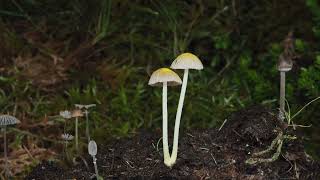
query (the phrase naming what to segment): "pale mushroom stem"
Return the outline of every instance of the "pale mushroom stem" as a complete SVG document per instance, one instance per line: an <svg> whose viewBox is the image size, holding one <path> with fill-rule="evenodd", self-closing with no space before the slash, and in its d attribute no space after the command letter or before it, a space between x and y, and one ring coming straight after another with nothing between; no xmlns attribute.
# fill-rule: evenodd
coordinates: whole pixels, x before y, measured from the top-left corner
<svg viewBox="0 0 320 180"><path fill-rule="evenodd" d="M6 134L6 128L4 125L3 129L4 133L4 151L5 165L5 176L7 180L9 177L9 169L8 164L7 149Z"/></svg>
<svg viewBox="0 0 320 180"><path fill-rule="evenodd" d="M98 171L97 164L96 160L97 160L95 156L93 156L93 161L95 170L96 178L98 179L99 176Z"/></svg>
<svg viewBox="0 0 320 180"><path fill-rule="evenodd" d="M280 105L280 109L281 113L283 113L284 116L285 114L285 72L281 71L280 74L280 103L279 101Z"/></svg>
<svg viewBox="0 0 320 180"><path fill-rule="evenodd" d="M174 134L173 147L171 156L170 160L171 164L171 166L175 163L177 158L178 146L179 130L181 117L184 101L187 86L188 76L188 69L185 69L184 71L184 75L182 84L180 96L178 106L175 123Z"/></svg>
<svg viewBox="0 0 320 180"><path fill-rule="evenodd" d="M168 144L168 120L167 103L167 82L164 82L163 85L163 90L162 101L163 99L162 105L163 125L162 129L163 135L163 149L164 161L165 165L169 166L170 158L170 156Z"/></svg>
<svg viewBox="0 0 320 180"><path fill-rule="evenodd" d="M79 152L78 137L78 117L76 117L75 124L75 140L76 148L77 154Z"/></svg>
<svg viewBox="0 0 320 180"><path fill-rule="evenodd" d="M89 123L88 112L89 114L88 110L85 111L86 117L86 136L87 134L88 144L90 141L90 136L89 127Z"/></svg>

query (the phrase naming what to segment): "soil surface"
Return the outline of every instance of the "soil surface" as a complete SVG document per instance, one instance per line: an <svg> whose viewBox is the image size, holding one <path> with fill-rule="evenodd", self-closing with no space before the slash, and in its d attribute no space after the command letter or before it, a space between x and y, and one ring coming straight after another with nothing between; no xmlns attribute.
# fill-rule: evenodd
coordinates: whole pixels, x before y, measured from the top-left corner
<svg viewBox="0 0 320 180"><path fill-rule="evenodd" d="M253 106L235 113L230 116L220 131L216 129L196 130L185 132L181 132L179 143L178 158L176 163L172 169L166 167L163 163L162 149L161 132L154 133L146 132L141 132L134 137L115 140L111 143L98 145L97 163L100 175L107 179L129 178L162 179L244 179L252 180L267 179L320 179L320 164L305 153L301 138L292 131L288 132L289 128L285 131L286 127L277 120L277 113L260 106ZM92 158L86 155L85 159L88 164L89 170L83 163L72 167L64 168L57 163L51 162L43 162L33 169L26 179L92 179L94 170L92 162ZM298 137L294 140L284 140L281 153L279 157L276 161L269 163L261 163L254 165L249 165L244 162L251 157L253 153L267 149L281 130L285 134ZM274 154L275 150L270 153L263 155L262 158L269 158ZM172 142L172 136L168 142Z"/></svg>

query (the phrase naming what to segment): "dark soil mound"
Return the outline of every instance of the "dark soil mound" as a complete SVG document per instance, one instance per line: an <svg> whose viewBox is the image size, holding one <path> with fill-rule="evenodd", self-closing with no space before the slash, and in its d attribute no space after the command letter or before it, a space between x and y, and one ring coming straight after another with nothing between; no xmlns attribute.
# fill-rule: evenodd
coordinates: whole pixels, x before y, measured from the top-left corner
<svg viewBox="0 0 320 180"><path fill-rule="evenodd" d="M243 143L262 143L267 141L271 139L271 138L275 138L276 134L273 130L278 127L280 127L280 124L276 117L272 112L261 106L254 106L247 109L242 110L232 114L230 118L228 118L225 124L221 130L221 135L228 139L228 141Z"/></svg>
<svg viewBox="0 0 320 180"><path fill-rule="evenodd" d="M320 166L318 162L314 162L304 151L303 146L299 137L295 140L289 141L284 141L280 157L275 162L269 163L262 163L254 166L245 164L245 160L251 157L252 153L266 149L277 135L278 132L282 125L278 121L274 113L260 106L256 106L234 113L226 122L220 131L214 129L200 130L195 130L184 133L181 133L177 162L172 169L167 168L163 163L162 150L162 141L158 142L162 133L154 133L142 132L134 137L129 139L121 139L106 145L99 145L97 160L100 173L105 179L120 178L125 178L170 179L188 178L191 179L279 179L283 178L296 179L320 179ZM36 167L26 179L89 179L92 175L93 169L89 173L85 166L80 166L64 169L44 163ZM87 157L88 165L92 167L91 158ZM272 156L272 153L265 156Z"/></svg>

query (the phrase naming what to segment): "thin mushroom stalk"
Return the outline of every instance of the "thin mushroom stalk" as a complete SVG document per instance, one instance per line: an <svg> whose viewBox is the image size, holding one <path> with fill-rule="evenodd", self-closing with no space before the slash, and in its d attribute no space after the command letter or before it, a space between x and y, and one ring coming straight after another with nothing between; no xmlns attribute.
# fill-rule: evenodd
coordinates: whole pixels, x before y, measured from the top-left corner
<svg viewBox="0 0 320 180"><path fill-rule="evenodd" d="M87 109L86 109L84 113L85 113L86 117L86 132L88 143L90 142L90 138L89 125L89 119L88 115L89 113Z"/></svg>
<svg viewBox="0 0 320 180"><path fill-rule="evenodd" d="M182 112L185 96L187 86L188 76L188 69L185 69L184 71L184 75L182 84L180 96L178 106L176 117L174 130L174 134L173 147L171 156L170 160L171 166L176 162L178 149L178 144L179 134L180 124Z"/></svg>
<svg viewBox="0 0 320 180"><path fill-rule="evenodd" d="M3 127L2 129L4 133L4 151L5 167L5 176L7 180L9 177L9 169L8 165L9 167L8 163L7 148L6 133L6 127Z"/></svg>
<svg viewBox="0 0 320 180"><path fill-rule="evenodd" d="M279 101L280 105L280 110L283 115L285 115L285 77L286 79L285 74L286 72L281 71L280 74L280 103Z"/></svg>
<svg viewBox="0 0 320 180"><path fill-rule="evenodd" d="M286 72L290 71L292 69L293 63L291 59L284 54L282 54L279 56L278 69L280 72L280 94L279 103L280 107L279 118L281 118L281 120L284 120L285 118L285 90Z"/></svg>
<svg viewBox="0 0 320 180"><path fill-rule="evenodd" d="M98 178L99 176L97 165L97 161L96 163L97 159L94 155L93 157L92 155L93 161L95 172L96 177Z"/></svg>
<svg viewBox="0 0 320 180"><path fill-rule="evenodd" d="M179 101L176 116L174 132L173 147L171 156L170 161L172 167L175 163L177 158L178 148L179 131L180 127L181 116L185 97L187 85L189 70L190 69L200 70L203 69L203 65L199 58L193 54L191 53L183 53L176 58L171 65L172 70L173 69L183 69L184 71L184 75L181 89Z"/></svg>
<svg viewBox="0 0 320 180"><path fill-rule="evenodd" d="M163 147L164 161L165 165L170 166L171 166L170 161L170 156L168 142L168 120L167 103L167 82L164 82L163 85L162 105L163 123L162 131L163 133Z"/></svg>
<svg viewBox="0 0 320 180"><path fill-rule="evenodd" d="M78 137L78 117L76 117L75 124L75 139L76 151L79 152L79 148Z"/></svg>
<svg viewBox="0 0 320 180"><path fill-rule="evenodd" d="M74 110L72 113L72 117L76 118L75 119L75 144L77 153L79 153L79 140L78 125L79 117L83 117L83 114L81 110L77 109L78 110Z"/></svg>

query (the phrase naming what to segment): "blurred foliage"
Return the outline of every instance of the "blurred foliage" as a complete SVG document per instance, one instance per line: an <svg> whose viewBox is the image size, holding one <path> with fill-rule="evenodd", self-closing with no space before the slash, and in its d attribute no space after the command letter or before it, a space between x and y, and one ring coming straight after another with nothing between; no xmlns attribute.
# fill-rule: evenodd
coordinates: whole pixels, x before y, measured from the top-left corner
<svg viewBox="0 0 320 180"><path fill-rule="evenodd" d="M278 107L279 75L276 66L279 54L283 51L282 42L288 32L294 30L295 46L299 56L294 65L294 69L287 74L287 97L293 113L312 99L320 95L320 6L316 0L251 1L226 1L222 0L214 1L205 0L191 1L100 0L86 1L80 0L58 1L49 0L45 1L33 0L20 1L16 0L2 0L0 4L0 43L0 108L3 113L10 112L27 119L29 123L37 123L45 116L56 116L60 110L73 109L75 104L97 104L90 115L94 137L101 141L107 138L129 135L143 128L155 129L161 127L161 88L150 87L146 84L152 71L163 66L169 66L175 57L182 52L190 51L199 56L205 67L202 71L191 70L182 118L182 129L196 127L218 127L230 113L252 104L263 104L274 109ZM32 79L26 79L24 70L17 66L15 58L35 57L37 53L42 55L39 61L28 61L30 69L36 72L35 64L44 63L58 63L67 75L66 79L56 82L48 88L44 89ZM296 119L297 124L313 124L312 128L305 130L311 140L309 144L311 152L320 145L319 122L320 113L316 110L317 105L313 104ZM172 128L178 101L180 87L169 88L168 99L169 124ZM79 131L84 136L85 124L83 120ZM46 77L44 73L38 76ZM184 72L178 71L180 76ZM72 132L73 127L67 129Z"/></svg>

